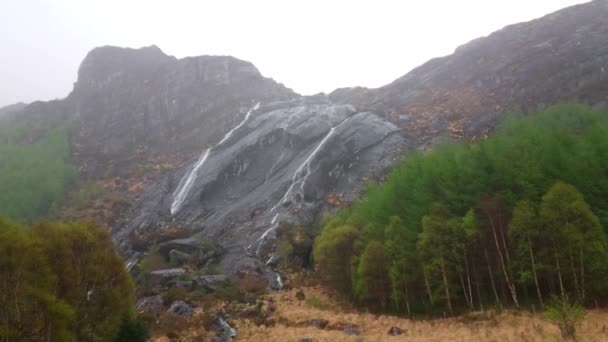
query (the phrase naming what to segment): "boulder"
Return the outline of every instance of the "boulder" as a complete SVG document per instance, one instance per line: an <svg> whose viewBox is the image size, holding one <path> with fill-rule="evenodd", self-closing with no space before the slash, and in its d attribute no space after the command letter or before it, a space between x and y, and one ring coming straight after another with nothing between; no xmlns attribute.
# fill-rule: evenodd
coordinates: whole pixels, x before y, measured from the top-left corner
<svg viewBox="0 0 608 342"><path fill-rule="evenodd" d="M320 329L325 329L328 325L328 320L322 319L314 319L309 322L310 327L311 326Z"/></svg>
<svg viewBox="0 0 608 342"><path fill-rule="evenodd" d="M192 316L193 312L193 307L185 302L181 300L176 300L178 301L173 302L167 311L167 312L175 315L188 317Z"/></svg>
<svg viewBox="0 0 608 342"><path fill-rule="evenodd" d="M185 238L183 239L177 239L164 242L158 245L158 249L160 254L166 257L168 257L172 250L175 250L179 252L186 253L192 253L198 251L201 246L201 241L195 238Z"/></svg>
<svg viewBox="0 0 608 342"><path fill-rule="evenodd" d="M153 271L148 274L148 284L151 286L159 286L164 285L168 282L182 276L186 274L185 270L181 268L174 268L172 269L165 269Z"/></svg>
<svg viewBox="0 0 608 342"><path fill-rule="evenodd" d="M192 280L195 286L210 291L215 291L220 288L224 286L228 283L228 277L224 275L204 275L202 276L194 277Z"/></svg>
<svg viewBox="0 0 608 342"><path fill-rule="evenodd" d="M218 335L211 341L224 342L232 342L234 338L237 334L236 330L228 323L228 316L224 314L220 314L215 317L214 322L214 328L218 331Z"/></svg>
<svg viewBox="0 0 608 342"><path fill-rule="evenodd" d="M338 322L339 323L334 323L329 326L328 327L329 330L336 330L341 331L346 334L349 335L360 335L360 330L359 326L355 324Z"/></svg>
<svg viewBox="0 0 608 342"><path fill-rule="evenodd" d="M346 324L343 329L343 332L348 335L358 335L360 334L360 330L358 326L353 324Z"/></svg>
<svg viewBox="0 0 608 342"><path fill-rule="evenodd" d="M180 251L176 249L172 249L169 253L169 256L170 260L175 262L180 265L187 262L191 260L192 256L190 254Z"/></svg>
<svg viewBox="0 0 608 342"><path fill-rule="evenodd" d="M150 312L157 313L163 310L164 306L163 304L163 300L161 295L156 295L154 296L144 297L139 299L136 303L135 307L138 312Z"/></svg>
<svg viewBox="0 0 608 342"><path fill-rule="evenodd" d="M407 333L407 330L402 329L398 327L391 327L388 332L389 337L390 336L394 336L401 335Z"/></svg>

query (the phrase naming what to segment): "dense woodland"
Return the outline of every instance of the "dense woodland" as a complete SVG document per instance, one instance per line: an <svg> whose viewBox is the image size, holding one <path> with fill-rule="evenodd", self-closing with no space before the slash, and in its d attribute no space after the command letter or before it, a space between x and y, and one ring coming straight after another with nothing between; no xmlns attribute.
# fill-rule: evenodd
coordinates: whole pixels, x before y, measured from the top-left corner
<svg viewBox="0 0 608 342"><path fill-rule="evenodd" d="M48 130L34 130L11 123L0 123L0 190L0 216L8 217L15 220L30 221L38 217L45 216L53 212L59 205L64 196L65 190L70 181L74 179L75 169L70 162L70 152L66 128L59 127Z"/></svg>
<svg viewBox="0 0 608 342"><path fill-rule="evenodd" d="M438 146L425 153L412 154L392 172L385 183L371 185L361 200L325 220L322 231L316 240L313 255L320 274L328 284L357 303L377 311L393 311L411 315L451 313L495 307L541 307L551 296L566 297L588 305L601 304L608 294L608 248L605 229L608 225L608 114L577 105L563 105L532 115L513 115L500 125L493 137L477 142Z"/></svg>
<svg viewBox="0 0 608 342"><path fill-rule="evenodd" d="M41 222L25 227L0 219L0 326L0 342L23 341L146 341L147 327L136 318L133 307L134 287L129 275L125 270L123 260L115 251L107 230L91 223L76 223L68 224Z"/></svg>

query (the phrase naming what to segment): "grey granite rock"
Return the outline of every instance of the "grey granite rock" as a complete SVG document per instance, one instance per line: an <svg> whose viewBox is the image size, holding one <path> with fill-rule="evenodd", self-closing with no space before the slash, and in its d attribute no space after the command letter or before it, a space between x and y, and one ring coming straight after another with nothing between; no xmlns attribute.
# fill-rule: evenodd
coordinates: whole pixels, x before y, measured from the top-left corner
<svg viewBox="0 0 608 342"><path fill-rule="evenodd" d="M162 310L164 306L163 304L163 300L161 295L156 295L152 296L146 297L141 298L137 301L135 306L138 312L149 312L158 313Z"/></svg>
<svg viewBox="0 0 608 342"><path fill-rule="evenodd" d="M163 285L170 281L182 276L186 273L184 269L180 268L175 268L171 269L165 269L153 271L148 274L148 284L151 286Z"/></svg>
<svg viewBox="0 0 608 342"><path fill-rule="evenodd" d="M192 306L181 300L177 300L171 304L167 312L176 315L185 317L189 317L193 315L194 309Z"/></svg>
<svg viewBox="0 0 608 342"><path fill-rule="evenodd" d="M316 222L322 213L337 210L328 200L328 196L334 196L343 205L355 199L367 180L380 179L388 168L403 154L406 144L396 126L372 113L358 111L352 106L331 104L325 96L284 102L262 103L259 107L251 108L248 119L238 124L230 136L212 145L210 151L202 148L201 154L169 177L172 187L151 186L140 205L135 209L133 219L116 234L125 236L152 229L161 229L175 222L203 227L198 234L219 243L227 252L220 264L224 271L232 273L241 268L263 267L273 256L276 231L282 222L310 226ZM176 248L176 240L161 244L161 249ZM181 190L183 201L174 212L176 200ZM196 246L195 239L188 239L184 246ZM185 193L183 184L192 184Z"/></svg>

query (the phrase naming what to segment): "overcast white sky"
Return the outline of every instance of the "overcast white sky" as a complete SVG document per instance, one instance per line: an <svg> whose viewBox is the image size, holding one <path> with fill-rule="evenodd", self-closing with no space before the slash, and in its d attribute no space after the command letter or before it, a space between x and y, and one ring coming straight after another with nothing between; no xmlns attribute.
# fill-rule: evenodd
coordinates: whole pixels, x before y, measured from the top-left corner
<svg viewBox="0 0 608 342"><path fill-rule="evenodd" d="M65 97L71 89L80 63L88 51L97 46L106 45L137 47L155 44L168 54L180 57L199 55L230 55L253 62L265 76L271 77L302 94L329 92L338 87L357 86L377 87L390 82L431 58L451 53L456 47L474 38L486 35L509 24L529 20L585 0L452 0L435 1L383 0L311 0L301 1L279 0L173 0L169 1L137 0L0 0L0 106L20 101L46 100Z"/></svg>

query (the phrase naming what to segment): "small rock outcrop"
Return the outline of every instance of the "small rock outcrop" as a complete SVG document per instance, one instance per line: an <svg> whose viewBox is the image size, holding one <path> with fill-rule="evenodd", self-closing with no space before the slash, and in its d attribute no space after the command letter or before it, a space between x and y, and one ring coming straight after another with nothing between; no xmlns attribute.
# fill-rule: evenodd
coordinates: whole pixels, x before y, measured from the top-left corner
<svg viewBox="0 0 608 342"><path fill-rule="evenodd" d="M167 311L167 312L175 315L185 317L189 317L193 315L194 309L191 305L181 300L179 300L172 303Z"/></svg>
<svg viewBox="0 0 608 342"><path fill-rule="evenodd" d="M193 278L193 281L196 287L204 289L208 291L215 291L222 287L226 285L229 281L228 277L224 275L204 275Z"/></svg>
<svg viewBox="0 0 608 342"><path fill-rule="evenodd" d="M404 330L398 327L391 327L388 332L388 335L391 336L396 336L401 335L407 333L407 330Z"/></svg>
<svg viewBox="0 0 608 342"><path fill-rule="evenodd" d="M218 331L218 335L217 335L211 340L214 342L232 342L237 335L236 330L229 324L228 319L230 318L225 315L221 314L216 316L214 320L214 328Z"/></svg>
<svg viewBox="0 0 608 342"><path fill-rule="evenodd" d="M144 297L139 299L136 303L135 307L138 312L149 312L158 313L162 311L164 307L163 300L161 295L153 295L155 296Z"/></svg>
<svg viewBox="0 0 608 342"><path fill-rule="evenodd" d="M172 269L165 269L153 271L148 274L148 284L151 286L156 286L163 285L170 281L180 277L186 274L185 270L181 268L174 268Z"/></svg>

